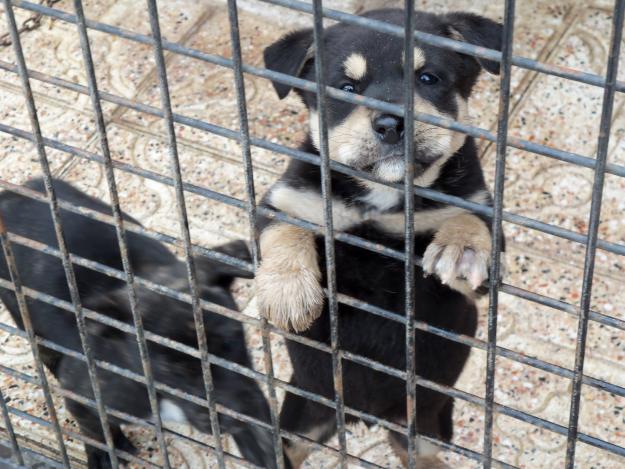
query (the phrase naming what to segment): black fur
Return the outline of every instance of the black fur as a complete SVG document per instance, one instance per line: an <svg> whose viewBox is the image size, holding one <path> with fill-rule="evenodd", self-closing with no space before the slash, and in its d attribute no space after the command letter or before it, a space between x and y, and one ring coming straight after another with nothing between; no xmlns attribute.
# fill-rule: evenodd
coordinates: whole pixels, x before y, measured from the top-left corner
<svg viewBox="0 0 625 469"><path fill-rule="evenodd" d="M356 85L356 93L392 102L402 103L402 69L399 65L403 39L351 25L339 24L325 30L323 46L326 62L326 80L329 85L339 87L346 79L341 65L350 54L359 51L367 60L367 77ZM339 292L405 316L404 262L335 240L337 286ZM341 349L365 356L401 370L405 369L405 329L403 324L339 303L339 345ZM346 406L400 423L406 423L406 386L404 381L344 359L343 378ZM477 310L472 300L444 285L435 276L425 277L417 266L414 285L416 319L442 329L469 336L476 334ZM480 71L480 65L492 73L499 73L499 64L421 44L426 58L425 68L444 78L437 89L416 86L416 92L442 112L455 113L450 97L456 93L467 99ZM470 348L433 334L416 331L416 371L419 376L450 387L455 383L468 357ZM501 48L501 24L467 13L440 15L418 12L415 29L448 37L459 33L469 43L496 49ZM474 140L467 136L462 147L445 164L431 188L448 194L466 198L486 188ZM292 385L333 399L334 394L331 358L328 354L292 341L286 341L294 369ZM314 58L306 53L312 40L312 31L304 30L286 36L265 50L267 68L314 80ZM335 411L287 392L281 415L281 428L292 432L305 433L315 428L326 428L317 439L325 442L334 432ZM423 388L418 388L418 431L445 441L451 441L453 431L452 414L453 400L445 395ZM320 193L320 167L293 159L277 185ZM363 198L370 190L350 177L332 172L332 197L365 212L372 209ZM365 221L346 232L404 252L403 235L393 236L374 223ZM329 316L326 303L323 313L303 335L325 343L330 341ZM351 104L328 99L328 129L341 123L356 107ZM399 10L379 10L363 16L403 25L403 12ZM415 254L421 257L433 238L434 232L424 232L415 236ZM415 220L422 210L445 207L445 205L415 196ZM325 286L325 258L323 237L317 237L316 242ZM317 106L315 94L296 90L308 108L314 110ZM300 148L304 151L319 154L309 137ZM289 86L273 83L280 98L288 94ZM403 197L399 197L396 204L386 212L403 212ZM271 206L269 194L264 203ZM265 219L264 226L275 222Z"/></svg>
<svg viewBox="0 0 625 469"><path fill-rule="evenodd" d="M190 305L137 286L138 304L146 330L197 348L197 337ZM122 270L122 264L115 231L113 226L61 209L61 217L69 250L74 254ZM163 244L127 230L130 261L136 276L188 293L186 267ZM82 306L129 324L133 324L125 282L74 264ZM48 205L7 191L0 194L0 210L9 232L57 247ZM205 394L200 361L188 355L148 341L148 351L156 381L203 398ZM217 366L212 366L216 402L229 408L269 423L269 407L255 380ZM13 243L19 273L25 286L66 301L70 298L61 261L56 257ZM90 344L96 358L144 375L135 336L87 319ZM39 301L27 299L35 334L76 351L82 351L74 314ZM209 353L251 368L241 322L205 311L204 317ZM97 369L104 405L143 418L151 418L146 386L103 369ZM220 415L221 429L234 437L243 456L258 466L276 467L271 434L263 428ZM196 270L202 298L236 310L234 299L228 290L235 276L250 277L249 273L205 258L196 258ZM42 358L64 388L93 399L86 363L42 347ZM67 406L78 422L83 434L100 441L105 441L96 410L68 399ZM108 214L111 210L107 205L86 195L63 181L54 181L59 199ZM211 431L208 409L160 392L159 401L166 398L182 409L188 421L201 431L207 433ZM107 453L86 445L89 469L111 467ZM19 327L23 327L15 296L11 291L0 289L0 297ZM118 449L133 452L134 448L121 431L119 418L109 417L114 437ZM249 252L244 242L236 241L217 248L223 252L249 261ZM0 277L10 279L4 257L0 255ZM42 180L26 184L32 189L43 192Z"/></svg>

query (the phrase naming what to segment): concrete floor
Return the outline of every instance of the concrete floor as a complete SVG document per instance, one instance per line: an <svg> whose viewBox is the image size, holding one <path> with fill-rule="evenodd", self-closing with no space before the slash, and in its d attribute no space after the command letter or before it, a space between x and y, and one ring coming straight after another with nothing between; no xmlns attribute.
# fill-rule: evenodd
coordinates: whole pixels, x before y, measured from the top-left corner
<svg viewBox="0 0 625 469"><path fill-rule="evenodd" d="M609 0L526 0L517 4L514 54L598 74L605 74L611 17ZM599 130L602 89L516 68L513 74L510 134L594 158ZM587 229L593 171L511 148L507 163L505 209L581 233ZM507 223L508 261L507 283L574 304L579 303L584 259L584 246ZM499 345L567 368L573 367L577 324L576 317L501 293L498 331ZM231 71L167 52L166 58L174 112L237 129L238 119ZM152 52L148 46L92 31L90 35L100 89L143 103L160 106ZM497 361L495 401L566 427L570 398L570 380L500 357ZM179 149L185 180L241 199L246 198L239 146L229 140L178 124ZM169 0L159 2L164 37L210 53L230 56L228 19L224 1ZM167 175L167 147L162 120L106 103L104 107L113 159ZM98 153L99 146L89 98L33 79L32 83L44 136ZM496 413L493 456L522 468L563 467L566 438ZM86 84L75 26L45 19L40 29L21 35L29 69ZM295 97L279 102L267 80L245 77L251 134L294 147L304 137L306 117ZM178 228L171 218L174 201L171 188L121 172L116 173L123 209L153 230L178 236ZM262 49L293 26L310 24L310 17L248 0L241 0L240 23L244 61L262 66ZM191 195L187 197L193 243L206 246L249 235L245 212ZM625 399L584 385L580 424L581 432L625 447ZM625 332L591 322L587 343L586 375L625 386ZM592 310L625 320L625 261L616 255L598 251ZM0 132L0 179L17 184L39 174L36 152L31 143ZM131 0L85 0L87 17L137 32L149 33L149 23L144 5ZM108 198L101 166L54 150L47 150L54 174L99 197ZM600 236L607 241L625 244L625 179L607 175ZM357 426L349 429L349 452L386 467L398 467L399 461L391 454L382 429ZM0 122L20 129L31 130L16 74L0 70ZM483 412L479 407L460 401L456 402L454 443L481 452L483 433ZM475 125L496 129L498 77L482 76L470 107ZM45 418L42 393L36 388L2 374L2 390L12 406ZM417 0L418 7L432 11L468 10L501 20L503 1ZM286 166L286 157L253 148L257 194L261 196ZM2 332L0 336L0 363L33 375L31 358L26 342ZM214 467L214 460L201 449L172 437L169 441L174 467ZM579 442L576 468L624 468L625 459ZM625 101L620 93L616 99L609 162L625 165ZM457 388L484 396L485 353L475 349ZM16 417L12 418L22 444L34 448L54 444L51 431ZM142 448L142 456L159 461L152 434L129 427L130 438ZM280 340L274 336L275 368L279 378L287 379L291 369ZM256 315L250 283L241 282L236 292L242 306L249 315ZM326 4L352 11L393 1L335 0ZM481 143L481 156L491 187L494 173L494 145ZM317 452L306 462L309 468L336 467L337 459ZM248 331L256 367L264 369L258 331ZM444 456L455 468L477 467L475 462L447 452ZM78 466L84 459L80 443L68 438L68 447ZM58 407L64 427L77 430L59 397ZM11 47L0 47L1 63L15 61ZM484 339L487 301L482 301L479 337ZM209 438L177 425L176 429L203 441ZM72 12L72 1L63 0L54 7ZM0 308L0 321L11 323L7 312ZM30 15L16 8L19 23ZM0 20L0 36L7 28ZM229 439L226 448L237 451Z"/></svg>

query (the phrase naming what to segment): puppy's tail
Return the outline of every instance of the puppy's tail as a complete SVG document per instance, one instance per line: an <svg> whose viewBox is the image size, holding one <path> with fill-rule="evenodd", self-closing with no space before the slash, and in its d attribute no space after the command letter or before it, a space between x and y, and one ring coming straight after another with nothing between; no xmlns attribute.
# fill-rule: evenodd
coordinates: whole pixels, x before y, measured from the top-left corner
<svg viewBox="0 0 625 469"><path fill-rule="evenodd" d="M230 287L235 278L253 278L254 275L252 270L245 267L245 264L251 264L252 260L250 251L246 243L242 240L237 240L218 246L211 248L219 254L223 254L223 261L214 258L200 257L195 258L198 271L208 273L210 278L205 280L207 284L216 285L226 288Z"/></svg>

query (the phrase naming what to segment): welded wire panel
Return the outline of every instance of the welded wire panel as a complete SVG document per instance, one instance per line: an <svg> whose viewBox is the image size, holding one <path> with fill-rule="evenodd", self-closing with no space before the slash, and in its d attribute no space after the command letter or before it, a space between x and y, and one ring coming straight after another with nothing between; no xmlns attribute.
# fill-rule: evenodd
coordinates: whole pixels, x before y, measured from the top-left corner
<svg viewBox="0 0 625 469"><path fill-rule="evenodd" d="M32 125L31 133L0 123L0 131L36 143L49 195L35 195L0 180L0 186L49 202L59 239L59 249L2 232L2 243L12 276L12 283L1 279L0 286L14 291L28 324L27 296L76 313L80 330L85 317L134 334L139 342L145 377L104 362L94 361L87 345L81 354L33 336L32 327L23 332L2 324L2 328L28 339L35 356L39 378L28 378L4 366L0 371L42 385L52 422L41 421L1 402L5 423L17 463L21 454L10 425L10 413L54 429L64 465L70 464L63 443L64 433L108 452L114 467L118 456L107 433L107 414L139 424L142 420L105 409L99 396L96 366L146 384L156 419L155 423L142 422L156 430L166 467L170 465L158 411L156 389L204 406L210 414L216 453L221 467L233 457L221 447L218 413L273 430L278 467L283 467L281 438L307 441L278 427L276 387L336 410L339 450L307 440L315 448L339 454L341 466L349 462L368 467L378 467L346 453L345 413L408 437L411 462L417 451L416 415L417 385L478 405L486 413L483 453L424 437L420 438L483 463L486 468L499 461L492 457L493 417L496 412L567 437L566 468L573 468L577 440L625 457L625 448L578 431L582 383L625 397L625 388L582 374L588 320L625 330L625 321L589 310L596 248L625 256L624 245L597 239L604 173L625 177L625 166L606 162L610 124L615 93L625 91L625 83L616 80L625 2L616 1L607 77L580 72L512 55L515 0L505 1L503 50L499 52L416 31L412 34L414 17L407 15L403 27L323 8L322 1L262 0L312 14L315 43L316 83L242 63L236 0L228 0L232 50L232 60L162 39L155 0L147 0L152 35L139 34L85 18L80 0L74 0L75 14L20 0L11 2L19 7L77 25L87 75L88 87L26 68L9 0L4 0L18 65L0 61L0 69L20 75ZM326 117L328 97L405 117L406 134L411 135L415 119L496 143L497 161L493 208L412 185L412 139L406 139L406 177L404 183L391 186L404 191L406 211L405 252L395 251L360 238L333 230L330 171L375 181L369 175L329 160ZM413 40L471 55L501 62L501 89L497 132L413 111L413 81L405 79L403 106L327 88L324 83L323 24L324 17L403 37L406 51L405 70L412 71ZM245 317L199 298L193 255L204 255L253 270L259 263L256 221L257 213L324 235L331 333L330 346L277 329L264 321ZM412 288L415 261L413 250L413 194L492 217L493 237L487 341L452 333L415 320ZM598 151L595 159L507 135L511 65L605 88ZM189 296L135 277L127 260L126 228L175 245L179 240L122 223L114 168L174 187L190 288ZM502 211L506 147L513 147L596 170L588 235L584 235L523 216ZM45 146L104 165L113 213L106 221L116 227L124 267L124 272L71 256L64 244L58 212L59 207L99 219L103 216L55 199L45 152ZM499 285L502 220L587 245L581 307L508 285ZM245 97L244 72L316 93L319 105L320 157L250 136ZM575 366L573 371L496 345L498 290L580 317ZM172 113L163 54L164 50L234 70L240 126L235 130ZM320 166L324 201L324 225L316 225L255 204L251 146L267 149ZM162 107L154 107L98 90L88 38L88 28L154 47ZM405 317L336 293L334 238L405 262L406 300ZM246 179L246 200L241 200L182 181L175 134L175 122L240 142ZM497 355L573 380L569 428L494 402L495 368ZM172 176L165 176L111 159L100 100L164 119L169 145ZM429 332L487 352L486 398L428 381L414 374L414 331ZM42 137L28 78L52 84L90 96L100 143L101 155ZM184 197L184 191L248 210L254 265L218 255L191 243ZM407 368L402 371L338 349L338 303L346 304L406 325ZM408 421L406 428L343 405L342 364L345 359L406 380ZM269 332L332 354L335 397L329 399L297 388L274 377ZM202 307L262 329L266 372L262 374L207 353ZM134 295L135 283L192 305L199 342L199 351L143 330ZM127 282L135 319L134 327L81 308L70 260ZM238 372L268 385L272 424L255 420L214 403L210 364ZM71 303L23 287L10 250L13 242L56 255L65 264ZM206 398L190 395L153 380L145 341L153 341L202 360ZM47 384L36 346L45 342L46 346L84 361L88 366L95 399L87 399ZM51 400L51 389L99 411L106 445L60 428ZM122 459L152 465L146 461L121 455ZM413 0L405 1L406 12L414 9Z"/></svg>

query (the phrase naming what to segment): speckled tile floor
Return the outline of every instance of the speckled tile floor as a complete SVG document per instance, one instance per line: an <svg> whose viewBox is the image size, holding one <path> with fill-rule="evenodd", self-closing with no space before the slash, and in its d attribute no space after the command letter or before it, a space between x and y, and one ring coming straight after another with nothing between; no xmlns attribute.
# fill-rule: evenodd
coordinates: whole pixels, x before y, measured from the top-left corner
<svg viewBox="0 0 625 469"><path fill-rule="evenodd" d="M594 158L599 128L601 89L517 68L513 69L510 134ZM515 54L593 73L605 73L611 16L608 0L527 0L516 5ZM505 209L581 233L586 231L592 183L592 171L512 148L507 161ZM581 245L507 223L508 259L507 283L574 304L579 302L585 249ZM569 368L574 364L576 317L502 293L498 328L499 346ZM166 53L166 58L174 112L232 128L238 127L232 72L194 59ZM147 104L160 105L150 47L92 31L90 35L100 89ZM561 425L566 425L571 391L569 380L501 357L497 361L495 401ZM246 196L239 148L233 141L181 125L176 126L185 181L239 198ZM211 53L230 56L229 31L225 0L160 0L162 32L166 38ZM113 158L165 175L168 167L163 125L159 119L107 103L103 104ZM100 149L88 97L33 79L33 87L44 136L97 153ZM496 413L494 436L494 457L523 468L564 467L565 437ZM21 35L30 69L86 84L76 30L72 25L46 19L40 29ZM293 97L279 103L268 82L256 77L245 77L251 134L294 147L302 137L306 120L300 103ZM240 25L245 63L262 65L262 49L288 29L311 22L309 17L251 0L240 0ZM168 187L120 171L116 173L123 209L154 230L177 236L177 226L170 221L175 197ZM193 243L208 246L249 234L245 212L187 194ZM584 385L580 427L584 433L625 447L624 398ZM625 386L625 332L591 322L587 343L586 375ZM625 320L625 259L599 250L591 308L606 315ZM0 179L19 184L40 173L34 148L31 143L0 132ZM132 0L85 0L86 16L137 32L148 33L147 10ZM53 172L97 197L108 197L101 166L48 149ZM625 244L625 179L607 175L600 236L607 241ZM387 467L399 467L381 429L354 426L347 435L350 453ZM17 76L0 69L0 123L29 131L29 123ZM481 451L483 415L481 408L457 400L455 414L455 443ZM2 391L13 407L47 419L41 390L6 375L1 376ZM486 75L479 82L471 107L473 122L483 127L495 129L499 81ZM417 7L434 11L467 10L501 19L504 3L481 0L417 0ZM35 372L26 342L2 332L0 336L0 363L31 375ZM285 167L286 157L254 148L256 193L260 197ZM168 439L175 468L215 467L215 460L201 449L173 437ZM55 442L50 430L13 415L13 423L22 445L55 456L42 448ZM576 468L625 468L625 459L579 442ZM475 349L457 388L484 396L485 353ZM625 99L617 95L609 161L625 165ZM143 457L159 461L152 435L130 426L126 433L141 447ZM391 4L393 0L327 0L326 5L349 10ZM291 369L281 341L273 336L276 376L287 380ZM246 314L257 315L250 282L237 283L237 297ZM247 331L255 368L264 369L259 331ZM481 155L490 184L494 173L494 145L481 142ZM306 468L335 467L338 460L323 453L314 453L306 463ZM67 437L68 448L77 468L85 461L79 442ZM55 393L60 419L65 429L78 430ZM455 468L478 467L474 462L451 453L444 454ZM174 429L203 441L210 438L178 424ZM480 338L485 338L486 301L481 302ZM11 48L0 47L0 62L14 62ZM54 7L72 12L72 1L63 0ZM0 321L11 324L8 314L0 305ZM19 23L30 15L16 8ZM7 30L4 21L0 21L0 36ZM225 447L236 452L234 444L228 440ZM625 65L618 76L625 77Z"/></svg>

